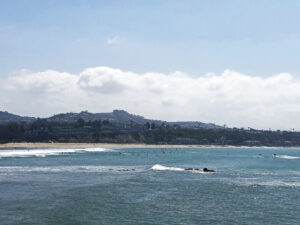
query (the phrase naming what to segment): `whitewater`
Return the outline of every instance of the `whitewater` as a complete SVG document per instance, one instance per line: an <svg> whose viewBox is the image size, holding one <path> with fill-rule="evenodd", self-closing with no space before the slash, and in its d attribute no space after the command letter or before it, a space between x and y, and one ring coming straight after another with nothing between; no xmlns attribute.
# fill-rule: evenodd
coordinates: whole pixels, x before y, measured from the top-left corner
<svg viewBox="0 0 300 225"><path fill-rule="evenodd" d="M80 148L76 149L76 148L67 149L63 149L57 148L59 149L33 149L13 150L0 150L0 160L1 158L10 157L45 157L51 155L67 154L74 153L94 152L98 152L111 151L111 150L103 148Z"/></svg>

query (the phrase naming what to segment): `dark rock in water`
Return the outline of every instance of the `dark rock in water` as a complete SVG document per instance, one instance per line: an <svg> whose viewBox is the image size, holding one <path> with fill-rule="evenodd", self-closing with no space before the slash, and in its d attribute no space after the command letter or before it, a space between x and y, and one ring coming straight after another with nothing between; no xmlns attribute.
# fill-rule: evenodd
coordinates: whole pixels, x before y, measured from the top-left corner
<svg viewBox="0 0 300 225"><path fill-rule="evenodd" d="M215 170L210 170L206 168L203 168L203 172L215 172Z"/></svg>
<svg viewBox="0 0 300 225"><path fill-rule="evenodd" d="M198 168L184 168L184 170L189 171L200 171L200 169ZM215 172L215 170L211 170L206 168L203 168L203 172Z"/></svg>

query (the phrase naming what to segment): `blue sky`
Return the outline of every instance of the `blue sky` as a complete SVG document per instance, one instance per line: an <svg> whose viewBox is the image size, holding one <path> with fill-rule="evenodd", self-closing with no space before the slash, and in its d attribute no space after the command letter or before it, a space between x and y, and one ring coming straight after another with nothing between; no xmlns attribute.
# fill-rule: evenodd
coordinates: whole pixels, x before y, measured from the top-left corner
<svg viewBox="0 0 300 225"><path fill-rule="evenodd" d="M86 110L94 112L104 112L121 109L150 118L174 121L183 120L195 120L240 127L251 127L267 129L300 129L300 12L300 0L282 0L204 0L192 1L162 0L140 1L126 0L121 1L65 0L0 0L0 110L5 110L17 114L33 116L50 116L56 113Z"/></svg>
<svg viewBox="0 0 300 225"><path fill-rule="evenodd" d="M145 72L154 71L161 72L184 71L196 76L202 75L208 72L220 73L227 69L235 70L251 75L268 76L281 72L289 72L296 75L300 75L300 65L297 61L300 57L300 25L300 1L279 0L241 1L216 1L212 0L192 1L85 1L72 0L67 1L13 0L15 1L0 1L0 74L3 78L16 70L25 69L36 71L48 69L71 72L79 72L86 67L107 66L137 72ZM115 38L115 42L108 45L107 40Z"/></svg>

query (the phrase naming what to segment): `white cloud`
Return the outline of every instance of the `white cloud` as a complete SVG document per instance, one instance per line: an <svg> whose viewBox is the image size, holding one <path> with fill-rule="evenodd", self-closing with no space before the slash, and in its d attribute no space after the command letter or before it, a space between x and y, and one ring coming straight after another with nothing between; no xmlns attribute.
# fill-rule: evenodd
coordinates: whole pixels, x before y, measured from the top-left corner
<svg viewBox="0 0 300 225"><path fill-rule="evenodd" d="M114 37L109 37L107 40L107 44L112 45L113 44L117 44L121 43L121 38L118 36L112 36Z"/></svg>
<svg viewBox="0 0 300 225"><path fill-rule="evenodd" d="M170 74L154 73L139 74L106 67L97 67L83 70L80 74L63 73L50 70L38 73L22 72L0 82L3 86L0 90L1 100L2 109L22 114L31 115L47 116L55 113L85 110L96 112L110 111L114 109L124 109L130 112L152 118L175 121L176 120L195 120L220 124L226 124L230 126L281 129L288 129L295 128L300 130L300 84L300 79L290 74L284 73L265 78L249 76L228 70L220 75L216 75L211 73L203 76L194 77L182 72L175 72Z"/></svg>

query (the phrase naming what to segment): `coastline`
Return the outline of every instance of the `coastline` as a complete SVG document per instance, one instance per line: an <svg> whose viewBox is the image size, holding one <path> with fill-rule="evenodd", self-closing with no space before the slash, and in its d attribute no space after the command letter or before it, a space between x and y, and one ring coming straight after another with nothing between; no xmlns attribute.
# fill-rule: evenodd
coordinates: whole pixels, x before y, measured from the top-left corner
<svg viewBox="0 0 300 225"><path fill-rule="evenodd" d="M159 144L129 144L123 143L125 144L117 143L45 143L39 142L35 143L31 142L22 142L18 143L10 143L0 144L0 150L5 149L38 149L61 148L115 148L169 148L273 148L271 149L278 148L300 148L298 147L282 147L256 146L242 146L220 145L173 145L165 144L167 145Z"/></svg>
<svg viewBox="0 0 300 225"><path fill-rule="evenodd" d="M39 142L35 143L29 142L22 142L20 143L10 143L0 144L0 150L3 149L19 149L28 148L32 149L43 148L47 149L48 148L213 148L226 147L226 146L204 145L177 145L147 144L129 144L123 143L125 144L117 143L45 143ZM229 147L233 147L235 146L231 146Z"/></svg>

